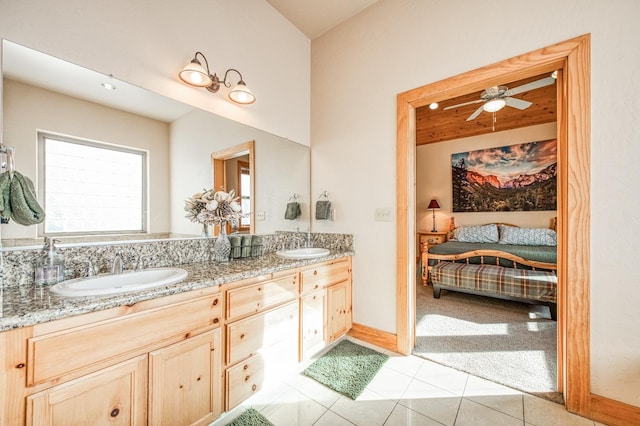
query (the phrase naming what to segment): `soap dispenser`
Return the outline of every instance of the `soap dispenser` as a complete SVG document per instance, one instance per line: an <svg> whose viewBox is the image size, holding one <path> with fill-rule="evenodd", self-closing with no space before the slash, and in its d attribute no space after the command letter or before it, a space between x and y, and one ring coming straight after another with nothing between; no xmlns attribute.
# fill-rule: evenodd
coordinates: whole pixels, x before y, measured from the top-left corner
<svg viewBox="0 0 640 426"><path fill-rule="evenodd" d="M45 238L45 244L42 254L36 259L35 278L35 285L44 285L55 284L64 280L64 263L65 263L63 255L59 254L55 245L56 240L49 238Z"/></svg>

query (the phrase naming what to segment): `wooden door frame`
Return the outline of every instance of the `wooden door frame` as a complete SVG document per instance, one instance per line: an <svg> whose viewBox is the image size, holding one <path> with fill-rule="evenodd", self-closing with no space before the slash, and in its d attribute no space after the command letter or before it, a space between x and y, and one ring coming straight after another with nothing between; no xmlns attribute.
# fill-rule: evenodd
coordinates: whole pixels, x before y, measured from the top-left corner
<svg viewBox="0 0 640 426"><path fill-rule="evenodd" d="M476 91L507 81L513 81L558 69L558 119L557 123L558 155L558 337L559 341L558 366L559 384L569 411L586 416L590 415L590 327L589 322L590 300L590 59L590 34L582 36L411 90L397 95L397 311L396 350L404 355L412 352L415 335L415 287L416 283L415 256L415 159L416 155L415 134L415 109L419 107Z"/></svg>
<svg viewBox="0 0 640 426"><path fill-rule="evenodd" d="M218 190L223 186L225 191L230 191L226 186L226 161L240 156L249 155L249 163L252 192L252 196L250 201L251 217L249 233L255 233L255 145L255 141L252 140L211 154L212 173L213 189ZM227 224L227 231L230 232L229 224ZM218 233L214 226L214 234Z"/></svg>

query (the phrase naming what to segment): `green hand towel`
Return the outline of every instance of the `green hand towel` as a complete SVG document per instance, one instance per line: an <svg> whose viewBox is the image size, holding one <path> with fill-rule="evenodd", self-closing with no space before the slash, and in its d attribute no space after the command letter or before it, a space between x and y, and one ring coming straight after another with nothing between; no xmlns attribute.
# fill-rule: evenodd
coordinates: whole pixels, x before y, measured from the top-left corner
<svg viewBox="0 0 640 426"><path fill-rule="evenodd" d="M326 200L321 200L316 202L316 211L315 216L316 220L329 220L331 217L331 202Z"/></svg>
<svg viewBox="0 0 640 426"><path fill-rule="evenodd" d="M287 205L285 215L285 219L289 220L293 220L296 219L301 216L301 211L300 204L297 202L288 202Z"/></svg>
<svg viewBox="0 0 640 426"><path fill-rule="evenodd" d="M5 172L0 175L0 213L2 218L7 220L11 218L10 188L11 180L9 172Z"/></svg>
<svg viewBox="0 0 640 426"><path fill-rule="evenodd" d="M10 207L14 221L25 226L41 223L45 217L45 213L41 206L38 204L37 197L34 186L30 179L15 171L10 186Z"/></svg>

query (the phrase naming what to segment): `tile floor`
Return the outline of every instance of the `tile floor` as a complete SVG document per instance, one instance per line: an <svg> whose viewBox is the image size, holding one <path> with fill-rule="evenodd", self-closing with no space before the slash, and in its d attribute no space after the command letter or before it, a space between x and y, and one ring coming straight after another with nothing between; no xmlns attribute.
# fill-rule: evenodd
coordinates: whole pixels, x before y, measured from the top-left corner
<svg viewBox="0 0 640 426"><path fill-rule="evenodd" d="M299 366L297 371L268 384L257 394L217 420L210 426L224 426L251 406L259 411L276 426L297 426L312 425L319 426L436 425L477 426L488 425L493 426L510 425L529 426L602 425L597 422L568 413L562 406L414 356L404 357L351 338L355 342L389 354L390 358L361 395L354 401L335 392L300 373L312 360Z"/></svg>

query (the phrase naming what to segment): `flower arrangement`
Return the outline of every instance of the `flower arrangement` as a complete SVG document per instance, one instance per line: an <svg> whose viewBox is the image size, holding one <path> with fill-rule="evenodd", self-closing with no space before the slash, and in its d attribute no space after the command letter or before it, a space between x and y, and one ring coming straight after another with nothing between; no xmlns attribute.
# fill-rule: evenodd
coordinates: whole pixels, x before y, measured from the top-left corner
<svg viewBox="0 0 640 426"><path fill-rule="evenodd" d="M212 189L197 193L185 201L185 205L184 209L188 213L184 216L193 222L204 224L223 224L229 221L233 227L237 227L239 221L243 216L240 203L238 201L240 197L235 197L235 190L232 190L228 193L224 191L214 191Z"/></svg>

